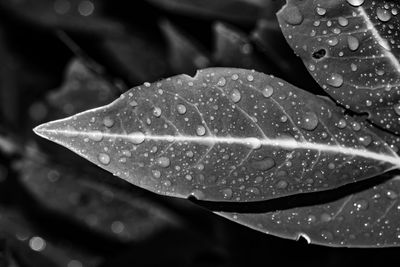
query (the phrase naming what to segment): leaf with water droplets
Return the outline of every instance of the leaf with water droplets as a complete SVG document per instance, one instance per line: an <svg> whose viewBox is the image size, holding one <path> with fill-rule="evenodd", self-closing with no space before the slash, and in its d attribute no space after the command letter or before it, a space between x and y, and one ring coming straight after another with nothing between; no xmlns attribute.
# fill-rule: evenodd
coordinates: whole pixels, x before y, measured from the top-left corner
<svg viewBox="0 0 400 267"><path fill-rule="evenodd" d="M397 1L349 0L327 1L320 0L312 1L288 0L286 5L278 14L279 22L287 40L296 53L302 58L309 71L319 84L334 98L340 103L356 112L367 112L374 123L395 133L400 133L400 43L399 34L400 16L398 12L400 6Z"/></svg>
<svg viewBox="0 0 400 267"><path fill-rule="evenodd" d="M399 195L400 191L400 176L391 174L375 178L375 186L371 185L370 180L363 184L359 183L355 188L347 188L309 195L302 198L286 199L278 203L265 203L256 207L248 207L241 212L215 212L220 215L259 231L285 238L294 239L304 238L310 243L331 246L360 247L391 247L400 245L400 231L398 226L400 211Z"/></svg>
<svg viewBox="0 0 400 267"><path fill-rule="evenodd" d="M400 160L394 150L382 140L393 136L344 115L342 110L326 99L317 97L271 76L243 69L213 68L199 71L195 77L180 75L151 84L147 83L133 88L109 105L90 110L65 119L46 123L35 128L35 132L41 136L64 146L112 173L136 185L161 194L183 197L193 196L199 199L217 201L258 201L294 194L324 190L371 177L399 166Z"/></svg>

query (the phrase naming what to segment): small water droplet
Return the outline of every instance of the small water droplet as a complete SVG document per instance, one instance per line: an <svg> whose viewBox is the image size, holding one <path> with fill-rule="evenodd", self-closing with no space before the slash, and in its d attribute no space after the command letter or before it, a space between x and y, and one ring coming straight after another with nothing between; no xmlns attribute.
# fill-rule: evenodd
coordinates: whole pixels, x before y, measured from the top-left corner
<svg viewBox="0 0 400 267"><path fill-rule="evenodd" d="M103 133L99 131L96 130L96 131L89 132L87 135L88 135L88 138L94 141L97 141L98 142L102 140L103 138Z"/></svg>
<svg viewBox="0 0 400 267"><path fill-rule="evenodd" d="M129 139L132 143L136 144L140 144L144 142L145 140L145 134L141 132L133 132L129 134Z"/></svg>
<svg viewBox="0 0 400 267"><path fill-rule="evenodd" d="M236 81L237 80L238 80L239 77L238 74L234 74L231 76L232 80Z"/></svg>
<svg viewBox="0 0 400 267"><path fill-rule="evenodd" d="M333 238L333 234L331 232L327 231L323 231L322 230L321 235L325 240L332 240Z"/></svg>
<svg viewBox="0 0 400 267"><path fill-rule="evenodd" d="M300 127L304 129L312 131L313 130L318 126L319 121L317 115L313 112L306 112L302 118L301 117Z"/></svg>
<svg viewBox="0 0 400 267"><path fill-rule="evenodd" d="M178 113L182 115L186 113L187 111L187 110L186 106L182 104L178 104L177 107L177 109Z"/></svg>
<svg viewBox="0 0 400 267"><path fill-rule="evenodd" d="M203 125L199 125L196 130L196 134L200 136L201 136L205 135L206 131L206 129Z"/></svg>
<svg viewBox="0 0 400 267"><path fill-rule="evenodd" d="M343 80L343 76L339 74L335 73L334 74L333 73L329 79L328 77L327 83L332 86L334 87L338 87L342 86L344 81Z"/></svg>
<svg viewBox="0 0 400 267"><path fill-rule="evenodd" d="M339 25L343 26L343 27L347 26L349 22L347 18L343 17L339 17L338 20Z"/></svg>
<svg viewBox="0 0 400 267"><path fill-rule="evenodd" d="M252 81L254 80L254 76L252 75L248 75L247 78L247 80L251 82Z"/></svg>
<svg viewBox="0 0 400 267"><path fill-rule="evenodd" d="M223 77L219 78L219 79L217 83L218 86L225 86L226 84L226 79Z"/></svg>
<svg viewBox="0 0 400 267"><path fill-rule="evenodd" d="M155 107L153 110L153 115L156 117L160 117L162 113L161 109L159 107Z"/></svg>
<svg viewBox="0 0 400 267"><path fill-rule="evenodd" d="M332 216L330 214L326 213L322 213L321 216L321 221L324 222L328 222L332 220Z"/></svg>
<svg viewBox="0 0 400 267"><path fill-rule="evenodd" d="M239 90L237 89L233 89L231 95L231 100L235 103L239 102L241 99L241 94Z"/></svg>
<svg viewBox="0 0 400 267"><path fill-rule="evenodd" d="M363 199L360 199L358 200L353 204L357 211L365 210L368 209L369 204L367 200Z"/></svg>
<svg viewBox="0 0 400 267"><path fill-rule="evenodd" d="M317 14L321 16L325 15L326 13L326 9L319 7L317 7L316 10Z"/></svg>
<svg viewBox="0 0 400 267"><path fill-rule="evenodd" d="M103 124L107 127L109 128L113 126L114 124L114 120L108 116L106 116L103 120Z"/></svg>
<svg viewBox="0 0 400 267"><path fill-rule="evenodd" d="M108 165L110 163L110 159L111 160L109 155L105 153L99 153L98 158L99 162L104 165Z"/></svg>
<svg viewBox="0 0 400 267"><path fill-rule="evenodd" d="M400 116L400 103L399 103L395 105L394 106L394 110L396 114Z"/></svg>
<svg viewBox="0 0 400 267"><path fill-rule="evenodd" d="M270 85L266 85L262 91L263 96L266 98L268 98L272 96L274 92L274 90L272 86Z"/></svg>
<svg viewBox="0 0 400 267"><path fill-rule="evenodd" d="M391 190L389 190L386 192L386 196L390 199L395 200L393 199L397 199L398 195L395 191Z"/></svg>
<svg viewBox="0 0 400 267"><path fill-rule="evenodd" d="M350 35L350 36L347 37L347 40L348 46L351 51L355 51L359 48L359 44L360 44L358 39L355 37Z"/></svg>
<svg viewBox="0 0 400 267"><path fill-rule="evenodd" d="M129 102L129 104L131 107L135 107L139 104L134 100L133 100Z"/></svg>
<svg viewBox="0 0 400 267"><path fill-rule="evenodd" d="M372 140L371 136L367 135L366 136L362 136L358 138L359 142L364 146L366 147L367 146L371 144Z"/></svg>
<svg viewBox="0 0 400 267"><path fill-rule="evenodd" d="M152 170L152 173L153 177L158 178L162 177L161 176L161 172L157 170Z"/></svg>
<svg viewBox="0 0 400 267"><path fill-rule="evenodd" d="M340 119L338 123L335 125L339 128L342 129L346 127L347 125L346 121L344 119Z"/></svg>
<svg viewBox="0 0 400 267"><path fill-rule="evenodd" d="M279 189L283 189L287 188L288 184L289 183L285 180L281 180L277 182L276 187Z"/></svg>
<svg viewBox="0 0 400 267"><path fill-rule="evenodd" d="M266 157L260 160L254 160L251 164L254 168L259 170L264 171L268 170L275 166L275 160L269 157Z"/></svg>
<svg viewBox="0 0 400 267"><path fill-rule="evenodd" d="M43 251L45 249L46 245L46 243L44 239L40 237L36 236L33 236L29 241L29 245L32 250L37 251Z"/></svg>
<svg viewBox="0 0 400 267"><path fill-rule="evenodd" d="M232 189L228 188L224 189L223 188L222 192L224 199L231 199L233 195L233 193Z"/></svg>

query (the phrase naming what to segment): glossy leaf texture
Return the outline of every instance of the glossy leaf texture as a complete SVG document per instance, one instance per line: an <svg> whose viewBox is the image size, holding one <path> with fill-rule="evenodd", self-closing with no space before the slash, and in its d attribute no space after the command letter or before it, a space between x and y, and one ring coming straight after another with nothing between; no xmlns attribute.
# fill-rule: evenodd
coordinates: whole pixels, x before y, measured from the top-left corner
<svg viewBox="0 0 400 267"><path fill-rule="evenodd" d="M215 201L258 201L294 194L324 190L371 177L399 166L400 159L395 152L383 139L392 137L387 133L378 131L343 114L342 110L326 99L317 97L271 76L249 70L224 68L210 68L198 72L195 77L180 75L151 84L147 83L131 89L111 104L81 113L68 118L40 125L33 130L41 136L64 146L112 173L134 184L157 193L181 197L193 196L197 199Z"/></svg>
<svg viewBox="0 0 400 267"><path fill-rule="evenodd" d="M316 80L335 100L356 112L364 112L368 113L372 122L395 133L400 133L400 64L399 60L400 54L399 27L400 23L399 6L398 1L375 1L371 0L359 1L349 0L327 1L312 1L288 0L286 6L277 14L283 32L287 40L296 53L302 58L308 70Z"/></svg>
<svg viewBox="0 0 400 267"><path fill-rule="evenodd" d="M292 203L295 207L283 209L278 211L272 210L265 212L261 209L257 212L246 211L242 213L232 212L217 212L217 214L262 232L282 237L296 240L302 237L306 239L308 243L331 246L362 247L383 247L400 246L400 228L398 224L400 215L399 195L400 191L400 176L395 174L388 174L384 177L378 177L378 184L372 187L362 188L358 192L346 195L342 192L348 193L348 189L331 194L323 192L325 195L312 196L314 203L319 202L321 204L307 205L303 206L299 199ZM263 210L268 209L268 205L264 205ZM329 199L336 194L336 199Z"/></svg>

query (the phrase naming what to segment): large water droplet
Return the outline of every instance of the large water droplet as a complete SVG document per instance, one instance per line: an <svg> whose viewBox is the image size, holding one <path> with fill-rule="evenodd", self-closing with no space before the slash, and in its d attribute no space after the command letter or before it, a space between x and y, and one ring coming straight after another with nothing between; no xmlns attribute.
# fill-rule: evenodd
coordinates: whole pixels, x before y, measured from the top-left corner
<svg viewBox="0 0 400 267"><path fill-rule="evenodd" d="M167 157L161 157L156 160L156 161L158 165L165 168L170 166L170 159Z"/></svg>
<svg viewBox="0 0 400 267"><path fill-rule="evenodd" d="M110 128L111 127L114 125L114 120L111 118L107 116L103 119L103 123L105 126Z"/></svg>
<svg viewBox="0 0 400 267"><path fill-rule="evenodd" d="M240 101L241 99L241 94L239 90L237 89L233 89L231 95L231 100L236 103Z"/></svg>
<svg viewBox="0 0 400 267"><path fill-rule="evenodd" d="M177 107L177 109L178 113L182 115L186 113L187 111L186 106L182 104L178 104Z"/></svg>
<svg viewBox="0 0 400 267"><path fill-rule="evenodd" d="M342 86L344 81L343 80L343 76L339 74L335 73L334 74L333 73L329 79L328 77L327 83L332 86L334 87L338 87Z"/></svg>
<svg viewBox="0 0 400 267"><path fill-rule="evenodd" d="M352 36L348 36L347 40L348 46L351 51L354 51L358 49L359 47L359 41L356 37Z"/></svg>
<svg viewBox="0 0 400 267"><path fill-rule="evenodd" d="M390 20L392 15L391 16L391 12L388 10L384 9L380 7L378 7L377 10L377 15L378 19L382 21L382 22L386 22Z"/></svg>
<svg viewBox="0 0 400 267"><path fill-rule="evenodd" d="M275 160L269 157L266 157L260 160L255 160L250 164L254 167L253 168L263 171L264 171L268 170L275 166Z"/></svg>
<svg viewBox="0 0 400 267"><path fill-rule="evenodd" d="M196 130L197 135L201 136L205 135L206 131L206 129L203 125L199 125Z"/></svg>
<svg viewBox="0 0 400 267"><path fill-rule="evenodd" d="M283 18L288 24L295 25L301 24L303 20L303 17L298 7L294 5L288 5L282 10L282 14L281 14Z"/></svg>
<svg viewBox="0 0 400 267"><path fill-rule="evenodd" d="M263 96L266 98L268 98L272 96L274 92L274 91L273 87L270 85L266 85L264 89L262 91Z"/></svg>
<svg viewBox="0 0 400 267"><path fill-rule="evenodd" d="M98 158L99 162L104 165L108 165L110 163L110 159L111 160L109 155L105 153L99 153Z"/></svg>
<svg viewBox="0 0 400 267"><path fill-rule="evenodd" d="M356 7L361 6L364 2L364 0L347 0L347 2L351 5Z"/></svg>
<svg viewBox="0 0 400 267"><path fill-rule="evenodd" d="M314 130L318 125L319 121L317 115L313 112L306 112L302 118L301 117L300 127L307 130Z"/></svg>
<svg viewBox="0 0 400 267"><path fill-rule="evenodd" d="M133 133L129 134L129 139L132 143L136 144L140 144L144 142L145 140L145 134L141 132L131 132Z"/></svg>

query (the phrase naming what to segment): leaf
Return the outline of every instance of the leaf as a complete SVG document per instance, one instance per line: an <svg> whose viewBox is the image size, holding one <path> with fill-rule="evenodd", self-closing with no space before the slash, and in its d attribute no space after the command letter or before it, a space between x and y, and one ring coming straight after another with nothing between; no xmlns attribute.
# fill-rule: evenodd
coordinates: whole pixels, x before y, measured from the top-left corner
<svg viewBox="0 0 400 267"><path fill-rule="evenodd" d="M197 44L193 41L185 34L170 22L166 20L160 21L160 27L167 41L169 48L169 64L174 72L175 73L183 73L190 74L195 73L197 69L208 67L211 63L209 57L205 51Z"/></svg>
<svg viewBox="0 0 400 267"><path fill-rule="evenodd" d="M277 14L283 32L287 40L296 53L302 58L310 73L323 88L336 100L350 109L357 112L367 112L372 122L395 133L400 133L400 99L399 95L400 71L400 39L397 38L400 21L397 11L400 7L397 1L375 1L371 0L359 1L344 0L334 1L312 1L288 0L286 6Z"/></svg>
<svg viewBox="0 0 400 267"><path fill-rule="evenodd" d="M368 187L352 194L347 194L348 190L339 191L339 198L332 200L330 192L311 197L315 203L320 202L320 204L301 206L301 202L297 199L296 203L290 203L297 207L274 211L262 212L264 211L253 212L249 210L242 213L230 212L216 212L221 216L259 231L285 238L294 239L305 238L308 243L331 246L360 247L388 247L400 245L400 233L398 225L400 205L399 201L400 185L400 175L389 174L384 177L378 177L384 181L372 187ZM264 205L264 209L268 209L268 205Z"/></svg>
<svg viewBox="0 0 400 267"><path fill-rule="evenodd" d="M282 5L282 1L246 0L220 0L216 1L212 0L148 0L150 3L173 12L188 15L194 15L200 17L222 19L247 23L255 22L258 18L267 16L271 17L274 12Z"/></svg>
<svg viewBox="0 0 400 267"><path fill-rule="evenodd" d="M121 242L139 242L147 239L166 229L178 226L179 221L174 214L149 199L147 199L138 192L129 194L116 188L102 184L99 178L103 173L96 172L92 173L82 170L77 170L56 165L45 161L41 162L36 162L26 159L19 164L19 171L21 175L21 182L25 187L42 206L49 210L74 221L93 231ZM92 178L96 177L97 181Z"/></svg>
<svg viewBox="0 0 400 267"><path fill-rule="evenodd" d="M264 72L271 73L273 69L270 66L270 62L266 61L264 57L257 51L245 33L238 30L233 27L220 22L216 22L213 27L215 37L214 52L214 60L218 66L225 67L236 67L240 68L253 69Z"/></svg>
<svg viewBox="0 0 400 267"><path fill-rule="evenodd" d="M372 131L370 126L343 115L342 110L327 100L313 95L273 77L257 72L240 69L211 68L200 71L193 77L180 75L152 84L148 83L131 89L111 104L81 113L65 119L51 122L38 126L33 130L39 135L64 146L101 167L134 184L157 193L181 197L194 196L198 199L218 201L257 201L294 194L324 190L371 177L388 170L397 168L400 164L399 156L381 139L391 135L377 130Z"/></svg>

